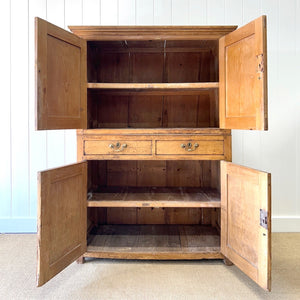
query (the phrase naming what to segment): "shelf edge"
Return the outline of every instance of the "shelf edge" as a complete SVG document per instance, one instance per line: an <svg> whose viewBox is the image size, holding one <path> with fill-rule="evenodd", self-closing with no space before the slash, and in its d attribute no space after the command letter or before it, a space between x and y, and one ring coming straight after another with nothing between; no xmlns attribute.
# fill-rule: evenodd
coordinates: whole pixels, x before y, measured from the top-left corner
<svg viewBox="0 0 300 300"><path fill-rule="evenodd" d="M175 89L181 90L210 89L214 89L219 88L219 82L203 82L199 83L87 83L87 88L92 89L131 89L136 90L134 89L143 90L159 90L163 89L168 90L177 90Z"/></svg>

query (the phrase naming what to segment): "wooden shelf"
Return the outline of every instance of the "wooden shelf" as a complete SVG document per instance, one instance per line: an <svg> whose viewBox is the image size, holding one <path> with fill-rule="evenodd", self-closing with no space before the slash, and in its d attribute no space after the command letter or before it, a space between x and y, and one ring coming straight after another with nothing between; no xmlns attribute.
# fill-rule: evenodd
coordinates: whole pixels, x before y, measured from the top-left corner
<svg viewBox="0 0 300 300"><path fill-rule="evenodd" d="M219 88L219 82L194 82L192 83L87 83L87 88L92 89L118 90L123 90L156 91L160 91L164 90L169 91L190 91L211 89L215 89Z"/></svg>
<svg viewBox="0 0 300 300"><path fill-rule="evenodd" d="M114 187L110 188L103 188L102 192L89 194L87 205L89 207L182 207L189 208L212 207L220 207L220 193L215 189L191 188L171 188L151 187L147 188L141 187L127 187L119 188Z"/></svg>
<svg viewBox="0 0 300 300"><path fill-rule="evenodd" d="M100 225L97 229L93 230L88 239L88 244L87 251L83 256L88 257L126 259L200 259L204 258L208 259L223 258L220 252L220 235L215 227L203 225Z"/></svg>

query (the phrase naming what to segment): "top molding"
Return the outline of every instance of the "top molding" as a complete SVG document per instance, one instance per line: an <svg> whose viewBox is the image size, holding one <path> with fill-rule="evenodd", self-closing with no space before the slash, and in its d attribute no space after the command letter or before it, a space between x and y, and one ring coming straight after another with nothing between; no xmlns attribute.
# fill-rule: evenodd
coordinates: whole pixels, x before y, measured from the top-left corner
<svg viewBox="0 0 300 300"><path fill-rule="evenodd" d="M86 40L100 41L119 40L197 40L201 39L210 40L215 40L235 30L238 26L69 26L69 29L76 35Z"/></svg>

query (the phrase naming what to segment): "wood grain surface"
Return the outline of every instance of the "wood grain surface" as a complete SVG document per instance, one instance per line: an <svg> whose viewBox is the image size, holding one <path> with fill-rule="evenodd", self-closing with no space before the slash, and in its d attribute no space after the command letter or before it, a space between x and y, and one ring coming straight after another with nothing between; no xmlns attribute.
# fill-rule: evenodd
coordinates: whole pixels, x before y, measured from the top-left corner
<svg viewBox="0 0 300 300"><path fill-rule="evenodd" d="M86 237L87 215L86 202L87 180L87 163L83 162L38 173L38 193L38 252L37 279L38 286L41 286L57 274L83 254L86 250Z"/></svg>
<svg viewBox="0 0 300 300"><path fill-rule="evenodd" d="M266 290L270 290L271 268L271 183L270 174L241 166L229 162L221 161L221 253L230 260L246 274ZM260 212L261 208L267 212L267 229L260 225Z"/></svg>
<svg viewBox="0 0 300 300"><path fill-rule="evenodd" d="M227 35L221 38L219 42L220 85L219 92L220 96L219 100L220 106L220 127L231 129L247 129L268 130L267 115L267 74L266 31L266 16L263 16Z"/></svg>

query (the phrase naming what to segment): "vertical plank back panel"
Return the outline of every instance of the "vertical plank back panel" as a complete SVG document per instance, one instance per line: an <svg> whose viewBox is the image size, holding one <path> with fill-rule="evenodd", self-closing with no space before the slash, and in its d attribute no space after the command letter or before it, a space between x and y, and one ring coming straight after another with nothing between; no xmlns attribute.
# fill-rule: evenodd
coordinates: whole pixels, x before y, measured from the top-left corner
<svg viewBox="0 0 300 300"><path fill-rule="evenodd" d="M149 95L140 97L138 96L132 96L129 98L128 111L128 127L135 128L158 128L162 127L162 118L163 100L163 96L155 96Z"/></svg>
<svg viewBox="0 0 300 300"><path fill-rule="evenodd" d="M91 161L89 169L92 169L90 176L93 189L101 192L101 186L108 186L113 187L120 186L127 187L127 186L136 187L211 187L219 189L220 184L219 175L219 161ZM213 209L183 208L107 208L106 212L102 210L97 222L104 224L203 224L208 225L216 223L216 214ZM106 217L102 216L106 213Z"/></svg>

